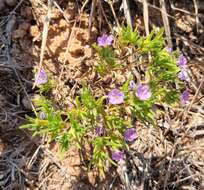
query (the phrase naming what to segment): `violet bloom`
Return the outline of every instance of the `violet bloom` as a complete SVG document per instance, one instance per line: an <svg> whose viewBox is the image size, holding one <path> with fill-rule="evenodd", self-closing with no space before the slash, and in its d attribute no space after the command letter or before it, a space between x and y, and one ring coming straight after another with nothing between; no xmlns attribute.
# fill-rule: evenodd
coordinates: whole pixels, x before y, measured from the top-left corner
<svg viewBox="0 0 204 190"><path fill-rule="evenodd" d="M187 61L186 57L182 54L181 54L178 59L178 62L177 63L180 68L185 68L187 65Z"/></svg>
<svg viewBox="0 0 204 190"><path fill-rule="evenodd" d="M134 81L132 80L131 79L129 86L130 91L131 90L135 90L136 89L136 85Z"/></svg>
<svg viewBox="0 0 204 190"><path fill-rule="evenodd" d="M44 112L40 112L39 117L42 121L43 120L46 118L46 114Z"/></svg>
<svg viewBox="0 0 204 190"><path fill-rule="evenodd" d="M101 126L100 126L96 128L96 134L98 135L102 135L104 132L104 128Z"/></svg>
<svg viewBox="0 0 204 190"><path fill-rule="evenodd" d="M189 93L186 89L181 95L180 99L182 104L186 104L186 103L189 99Z"/></svg>
<svg viewBox="0 0 204 190"><path fill-rule="evenodd" d="M124 139L129 142L130 142L134 141L137 137L136 129L134 128L130 128L126 130L124 134Z"/></svg>
<svg viewBox="0 0 204 190"><path fill-rule="evenodd" d="M44 84L48 82L48 77L45 71L46 70L41 69L39 72L39 73L36 74L35 78L35 82L37 86Z"/></svg>
<svg viewBox="0 0 204 190"><path fill-rule="evenodd" d="M102 47L107 46L112 44L113 38L111 35L103 34L102 36L97 38L97 41L98 45Z"/></svg>
<svg viewBox="0 0 204 190"><path fill-rule="evenodd" d="M166 49L168 53L172 53L173 49L170 47L166 47Z"/></svg>
<svg viewBox="0 0 204 190"><path fill-rule="evenodd" d="M178 78L181 80L185 81L190 82L190 78L186 69L181 69L181 70L178 74Z"/></svg>
<svg viewBox="0 0 204 190"><path fill-rule="evenodd" d="M151 92L150 87L147 85L140 84L139 86L138 84L137 93L136 91L136 96L141 100L148 100L151 96L152 95Z"/></svg>
<svg viewBox="0 0 204 190"><path fill-rule="evenodd" d="M124 152L118 150L113 152L112 153L112 159L116 161L120 161L120 160L124 159L125 155Z"/></svg>
<svg viewBox="0 0 204 190"><path fill-rule="evenodd" d="M125 96L124 93L117 89L114 89L108 93L108 95L109 103L115 105L123 103L124 101Z"/></svg>

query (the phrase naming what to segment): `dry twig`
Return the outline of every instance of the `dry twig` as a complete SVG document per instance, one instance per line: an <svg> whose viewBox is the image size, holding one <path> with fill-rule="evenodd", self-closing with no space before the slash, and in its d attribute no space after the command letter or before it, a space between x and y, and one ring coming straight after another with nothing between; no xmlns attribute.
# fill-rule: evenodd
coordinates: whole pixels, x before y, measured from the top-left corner
<svg viewBox="0 0 204 190"><path fill-rule="evenodd" d="M193 0L194 4L195 11L196 19L196 25L197 33L199 33L199 23L198 10L198 1L197 0Z"/></svg>
<svg viewBox="0 0 204 190"><path fill-rule="evenodd" d="M143 13L144 23L145 27L146 35L149 35L149 16L148 5L147 0L143 0Z"/></svg>
<svg viewBox="0 0 204 190"><path fill-rule="evenodd" d="M164 23L164 27L167 39L168 45L168 46L172 48L172 42L170 29L169 22L167 14L166 5L165 7L165 2L164 0L160 0L161 9L162 11L161 10L163 22Z"/></svg>
<svg viewBox="0 0 204 190"><path fill-rule="evenodd" d="M51 18L51 12L52 8L53 0L48 0L48 6L47 15L46 15L43 28L42 39L41 47L40 58L39 64L37 70L37 75L39 74L41 69L42 69L43 60L44 58L44 54L46 47L47 40L49 27L50 22ZM35 80L34 87L36 86L36 82Z"/></svg>
<svg viewBox="0 0 204 190"><path fill-rule="evenodd" d="M88 37L90 40L91 28L92 30L92 25L94 14L95 9L96 5L96 0L92 0L91 11L89 18L89 28Z"/></svg>
<svg viewBox="0 0 204 190"><path fill-rule="evenodd" d="M124 12L127 22L127 23L131 28L132 30L133 28L131 18L130 9L129 4L129 0L123 0L123 8Z"/></svg>

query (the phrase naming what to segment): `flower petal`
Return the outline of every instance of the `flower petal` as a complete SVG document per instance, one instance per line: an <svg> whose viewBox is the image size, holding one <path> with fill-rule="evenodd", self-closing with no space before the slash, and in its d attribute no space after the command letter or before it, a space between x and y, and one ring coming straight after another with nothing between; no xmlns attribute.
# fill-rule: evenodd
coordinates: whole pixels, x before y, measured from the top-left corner
<svg viewBox="0 0 204 190"><path fill-rule="evenodd" d="M113 152L112 153L112 159L116 161L120 161L120 160L124 159L125 155L124 152L118 150Z"/></svg>
<svg viewBox="0 0 204 190"><path fill-rule="evenodd" d="M188 90L186 90L181 94L181 98L179 99L181 99L181 103L183 104L187 104L186 103L189 99L189 94Z"/></svg>
<svg viewBox="0 0 204 190"><path fill-rule="evenodd" d="M111 35L103 34L103 35L97 38L97 42L99 46L103 47L106 46L111 45L113 41L113 37Z"/></svg>
<svg viewBox="0 0 204 190"><path fill-rule="evenodd" d="M130 128L126 130L124 134L124 139L129 142L130 142L134 141L137 137L136 129L134 128Z"/></svg>
<svg viewBox="0 0 204 190"><path fill-rule="evenodd" d="M39 72L39 73L36 74L35 78L35 82L37 86L44 84L48 82L48 77L45 71L46 70L41 69Z"/></svg>
<svg viewBox="0 0 204 190"><path fill-rule="evenodd" d="M137 93L136 91L136 96L141 100L148 100L150 98L152 94L151 95L151 91L148 85L146 85L140 84L139 86L138 84Z"/></svg>
<svg viewBox="0 0 204 190"><path fill-rule="evenodd" d="M108 93L108 95L109 103L115 105L120 104L124 102L124 96L125 98L124 93L117 89L114 89Z"/></svg>

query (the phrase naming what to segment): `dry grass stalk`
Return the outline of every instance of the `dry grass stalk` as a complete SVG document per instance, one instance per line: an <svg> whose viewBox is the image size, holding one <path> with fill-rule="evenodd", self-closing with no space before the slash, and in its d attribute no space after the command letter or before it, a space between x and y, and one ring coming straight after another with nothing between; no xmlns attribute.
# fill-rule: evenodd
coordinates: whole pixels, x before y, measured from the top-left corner
<svg viewBox="0 0 204 190"><path fill-rule="evenodd" d="M148 7L152 8L161 12L163 12L163 10L161 10L161 8L154 5L152 5L149 3L147 3ZM176 20L176 18L175 17L171 15L166 12L166 15L172 19ZM143 3L143 0L135 0L135 2Z"/></svg>
<svg viewBox="0 0 204 190"><path fill-rule="evenodd" d="M169 23L168 17L166 13L167 13L165 2L164 0L160 0L161 10L162 10L161 12L164 25L164 27L167 39L168 45L170 47L172 47L172 43L171 34Z"/></svg>
<svg viewBox="0 0 204 190"><path fill-rule="evenodd" d="M149 35L149 17L148 4L147 0L143 0L143 16L145 28L146 35Z"/></svg>
<svg viewBox="0 0 204 190"><path fill-rule="evenodd" d="M110 31L114 32L113 31L113 28L110 23L105 12L103 8L102 2L100 1L98 1L100 10L102 14L102 15L104 18L109 27Z"/></svg>
<svg viewBox="0 0 204 190"><path fill-rule="evenodd" d="M67 23L68 25L70 22L68 18L64 12L56 1L54 1L54 4L56 7L60 12L60 14L61 12L63 16Z"/></svg>
<svg viewBox="0 0 204 190"><path fill-rule="evenodd" d="M120 28L120 25L118 20L113 6L113 2L109 0L107 1L111 9L111 11L115 20L117 27Z"/></svg>
<svg viewBox="0 0 204 190"><path fill-rule="evenodd" d="M196 25L197 33L199 33L199 23L198 10L198 1L197 0L193 0L195 10L196 20Z"/></svg>
<svg viewBox="0 0 204 190"><path fill-rule="evenodd" d="M96 0L92 0L91 10L89 18L89 25L88 38L90 39L92 25L94 14L95 9L96 5Z"/></svg>
<svg viewBox="0 0 204 190"><path fill-rule="evenodd" d="M201 17L199 18L204 18L204 15L203 14L199 14L199 12L197 15L193 13L183 9L177 7L176 8L172 2L171 4L171 8L174 10L182 12L189 15L196 16Z"/></svg>
<svg viewBox="0 0 204 190"><path fill-rule="evenodd" d="M130 9L129 4L129 0L123 0L122 4L123 2L123 7L126 20L127 20L127 24L131 27L132 30L133 28L131 18Z"/></svg>
<svg viewBox="0 0 204 190"><path fill-rule="evenodd" d="M40 55L40 59L39 64L37 70L38 68L37 74L39 74L40 70L41 70L43 65L44 53L46 49L47 40L48 36L48 32L50 23L51 17L52 8L53 0L48 0L48 5L47 14L44 21L42 36L41 50ZM35 80L34 87L36 86L36 82Z"/></svg>

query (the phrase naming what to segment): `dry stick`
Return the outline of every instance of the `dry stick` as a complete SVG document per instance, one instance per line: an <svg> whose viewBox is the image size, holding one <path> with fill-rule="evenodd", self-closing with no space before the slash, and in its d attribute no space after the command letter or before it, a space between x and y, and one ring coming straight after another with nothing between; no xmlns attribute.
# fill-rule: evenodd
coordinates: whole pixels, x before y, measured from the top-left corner
<svg viewBox="0 0 204 190"><path fill-rule="evenodd" d="M166 190L166 188L169 176L170 176L170 169L173 159L173 158L175 151L176 146L173 146L173 151L172 149L171 157L168 167L167 172L165 176L164 185L163 189Z"/></svg>
<svg viewBox="0 0 204 190"><path fill-rule="evenodd" d="M203 51L204 51L204 48L201 46L197 44L196 44L193 42L187 39L186 37L176 33L174 34L177 38L178 36L181 40L182 38L182 40L185 44L186 45L190 46L188 47L193 47L193 48L201 50L199 53L201 53L201 51Z"/></svg>
<svg viewBox="0 0 204 190"><path fill-rule="evenodd" d="M62 167L60 162L57 157L54 156L52 152L48 149L44 147L41 147L41 149L45 155L47 155L50 160L59 168L64 175L65 178L70 181L71 179L71 177L69 173L66 172L68 171L64 170L66 169Z"/></svg>
<svg viewBox="0 0 204 190"><path fill-rule="evenodd" d="M84 9L87 4L88 4L89 0L86 0L84 4L82 5L80 13L81 11L82 13Z"/></svg>
<svg viewBox="0 0 204 190"><path fill-rule="evenodd" d="M65 168L62 167L60 161L55 157L51 151L44 147L45 146L40 145L36 150L29 162L27 167L30 168L37 158L37 156L40 150L44 153L43 154L47 156L61 171L64 175L64 177L68 180L70 180L70 176L65 169Z"/></svg>
<svg viewBox="0 0 204 190"><path fill-rule="evenodd" d="M167 153L165 157L171 153L171 158L168 168L165 180L164 186L164 190L165 190L165 189L167 182L169 174L169 172L171 165L174 153L175 153L176 146L183 140L183 137L184 139L187 133L191 128L191 126L189 126L186 130L184 134L182 135L180 139L177 140L171 150ZM196 93L193 98L185 113L184 114L183 120L185 120L189 112L189 111L191 108L200 90L200 89L204 82L204 76L198 88Z"/></svg>
<svg viewBox="0 0 204 190"><path fill-rule="evenodd" d="M190 12L183 9L182 9L175 7L173 3L171 3L171 8L174 10L176 10L190 15L195 16L196 16L196 14ZM202 14L198 14L197 16L201 18L204 18L204 15Z"/></svg>
<svg viewBox="0 0 204 190"><path fill-rule="evenodd" d="M183 120L185 120L190 110L198 95L200 90L204 83L204 76L202 79L202 81L201 81L196 93L190 103L185 113L184 112Z"/></svg>
<svg viewBox="0 0 204 190"><path fill-rule="evenodd" d="M62 14L67 23L69 24L70 22L68 18L64 12L55 0L54 3L54 4L56 7Z"/></svg>
<svg viewBox="0 0 204 190"><path fill-rule="evenodd" d="M38 178L41 179L43 178L43 174L46 170L47 166L48 168L49 162L49 158L47 158L43 160L43 163L42 161L39 168L40 172L38 174Z"/></svg>
<svg viewBox="0 0 204 190"><path fill-rule="evenodd" d="M145 28L146 36L149 35L149 18L148 5L147 0L144 0L143 3L143 15Z"/></svg>
<svg viewBox="0 0 204 190"><path fill-rule="evenodd" d="M188 107L186 107L188 108L181 111L183 112L179 113L180 114L176 117L179 118L183 113L183 117L182 120L184 121L186 118L188 114L189 112L190 114L190 109L192 108L193 104L195 101L202 86L204 82L204 77L203 77L201 82L196 92L196 93L190 103ZM188 128L187 132L189 130Z"/></svg>
<svg viewBox="0 0 204 190"><path fill-rule="evenodd" d="M98 26L100 33L102 30L102 26L103 16L101 8L101 4L100 6L101 2L102 1L98 1L98 14L99 14L98 18L99 16L98 21L99 22Z"/></svg>
<svg viewBox="0 0 204 190"><path fill-rule="evenodd" d="M168 46L172 48L172 42L170 29L168 17L166 13L167 13L166 6L165 7L165 2L164 0L160 0L160 2L162 13L162 17L164 25L164 27L167 39L168 45Z"/></svg>
<svg viewBox="0 0 204 190"><path fill-rule="evenodd" d="M60 70L60 75L58 80L58 84L60 84L63 73L67 60L69 50L70 44L74 38L74 34L77 22L77 19L76 19L72 27L71 34L69 31L68 41L66 50L64 59L61 71ZM85 1L85 2L82 7L80 11L79 18L80 20L81 14L84 8L88 2L89 1Z"/></svg>
<svg viewBox="0 0 204 190"><path fill-rule="evenodd" d="M148 7L154 8L155 9L161 12L163 12L163 10L160 10L162 9L158 7L150 4L148 3L147 2ZM167 12L166 14L167 16L175 20L177 19L173 16L171 14L170 16ZM140 3L143 3L143 0L134 0Z"/></svg>
<svg viewBox="0 0 204 190"><path fill-rule="evenodd" d="M51 18L51 12L53 1L54 0L48 0L48 7L47 14L45 18L43 29L42 39L41 48L40 56L40 60L38 68L37 75L39 75L40 71L42 68L43 61L44 57L44 53L46 48L47 39L48 35L49 26ZM35 80L33 87L33 89L36 85L37 80L36 82Z"/></svg>
<svg viewBox="0 0 204 190"><path fill-rule="evenodd" d="M6 23L8 21L9 21L12 16L15 12L20 6L23 2L25 0L20 0L13 10L9 13L9 15L5 21L0 24L0 27Z"/></svg>
<svg viewBox="0 0 204 190"><path fill-rule="evenodd" d="M10 64L12 69L13 69L14 72L20 85L20 86L23 90L27 99L31 105L32 108L36 116L37 114L35 108L25 88L22 82L18 72L16 68L11 59L9 48L9 47L11 44L11 40L12 30L15 23L14 24L13 20L11 24L9 21L7 25L9 25L13 24L13 26L6 27L7 37L7 39L4 39L3 37L3 33L2 35L0 30L0 34L2 38L2 39L6 45L7 59L8 64ZM21 5L19 4L23 2L23 1L20 1L14 10L15 10ZM10 20L12 17L12 15L10 15L9 18Z"/></svg>
<svg viewBox="0 0 204 190"><path fill-rule="evenodd" d="M201 82L200 83L200 84L195 94L188 107L186 111L184 110L182 113L185 111L183 118L183 122L185 120L187 116L190 111L190 110L192 107L192 106L196 99L200 91L200 90L204 83L204 77L203 77ZM189 126L185 132L186 134L191 128L191 126Z"/></svg>
<svg viewBox="0 0 204 190"><path fill-rule="evenodd" d="M112 32L113 32L113 29L111 25L108 20L102 5L101 1L99 0L99 6L101 10L101 12L103 16L105 19L105 20L109 27Z"/></svg>
<svg viewBox="0 0 204 190"><path fill-rule="evenodd" d="M174 182L169 183L169 185L174 185L174 186L180 183L193 178L196 177L200 176L197 174L193 174L195 175L191 175L184 178L178 180Z"/></svg>
<svg viewBox="0 0 204 190"><path fill-rule="evenodd" d="M124 12L127 22L127 23L131 28L132 30L133 28L131 18L130 10L129 5L129 0L123 0L123 6Z"/></svg>
<svg viewBox="0 0 204 190"><path fill-rule="evenodd" d="M176 141L174 145L168 153L166 153L166 154L162 159L158 161L158 163L160 162L170 154L171 154L171 153L175 148L182 140L186 135L186 134L191 128L191 126L189 126L185 132L186 133L182 135L181 138ZM188 110L190 110L193 103L194 103L197 96L199 92L201 87L204 83L204 78L203 78L199 86L195 95L194 96L194 97L191 102L186 112L185 117L185 119L187 115L190 111ZM182 114L184 111L183 109L183 111Z"/></svg>
<svg viewBox="0 0 204 190"><path fill-rule="evenodd" d="M40 189L42 188L43 190L42 186L46 184L45 182L54 174L51 172L47 175L46 176L41 182L38 186L39 190ZM39 178L38 179L39 181ZM46 187L47 189L47 186Z"/></svg>
<svg viewBox="0 0 204 190"><path fill-rule="evenodd" d="M42 145L40 145L35 151L33 155L27 164L27 167L29 170L37 158L37 156L39 152L39 150L40 150Z"/></svg>
<svg viewBox="0 0 204 190"><path fill-rule="evenodd" d="M148 8L148 4L147 0L144 0L143 3L143 15L145 28L146 36L150 35L149 34L149 15ZM150 62L151 60L151 55L149 51L148 53L148 58Z"/></svg>
<svg viewBox="0 0 204 190"><path fill-rule="evenodd" d="M196 19L196 24L197 34L199 31L199 23L198 10L198 1L197 0L193 0L194 4L195 11Z"/></svg>
<svg viewBox="0 0 204 190"><path fill-rule="evenodd" d="M127 23L131 28L133 31L133 28L131 20L131 16L129 6L129 1L127 0L123 0L123 6L124 12L127 22ZM136 77L138 79L139 81L139 79L138 75L139 76L138 72L135 68L131 68L131 69L133 73ZM131 62L132 62L134 58L133 57L133 50L131 47L131 51L130 49L132 55L131 58Z"/></svg>
<svg viewBox="0 0 204 190"><path fill-rule="evenodd" d="M96 5L96 0L92 0L91 10L89 18L89 26L88 35L88 39L90 39L92 25L93 17Z"/></svg>
<svg viewBox="0 0 204 190"><path fill-rule="evenodd" d="M113 2L109 0L108 1L108 3L110 7L115 20L117 27L120 28L120 25L115 12L113 6Z"/></svg>

